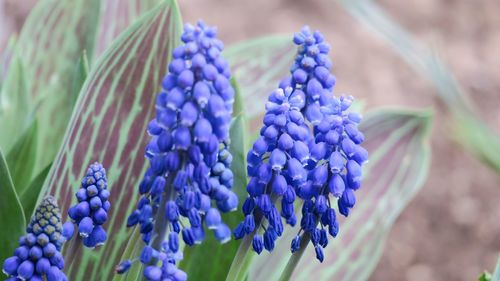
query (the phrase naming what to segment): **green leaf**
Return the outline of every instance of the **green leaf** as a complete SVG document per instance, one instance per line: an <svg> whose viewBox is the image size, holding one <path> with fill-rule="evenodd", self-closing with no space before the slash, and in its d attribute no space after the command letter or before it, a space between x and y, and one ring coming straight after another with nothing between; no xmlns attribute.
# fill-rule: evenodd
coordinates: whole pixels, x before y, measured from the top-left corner
<svg viewBox="0 0 500 281"><path fill-rule="evenodd" d="M81 70L74 71L74 66L80 59L82 52L86 50L89 58L94 58L101 54L120 33L140 16L160 2L160 0L129 0L125 1L115 0L43 0L38 2L28 18L21 32L18 45L24 62L29 63L30 67L27 71L26 76L30 82L27 86L31 97L32 105L30 109L37 108L37 115L40 121L40 139L38 161L36 169L37 172L53 160L62 140L78 94L83 81ZM59 112L55 116L52 112Z"/></svg>
<svg viewBox="0 0 500 281"><path fill-rule="evenodd" d="M38 152L35 172L38 172L52 162L59 148L73 110L75 100L72 93L76 65L84 50L92 54L98 21L100 0L40 0L29 15L21 31L17 46L19 54L25 65L30 65L25 70L25 79L27 83L27 90L30 96L31 109L36 108L39 130Z"/></svg>
<svg viewBox="0 0 500 281"><path fill-rule="evenodd" d="M494 273L493 274L491 281L500 281L500 255L499 257L496 264Z"/></svg>
<svg viewBox="0 0 500 281"><path fill-rule="evenodd" d="M177 3L173 0L165 1L138 20L119 36L95 63L90 72L80 94L61 149L44 184L42 195L52 194L59 202L62 213L65 214L72 202L75 202L74 193L78 188L88 165L95 161L100 161L107 171L112 206L108 222L104 225L110 238L104 246L95 251L82 251L77 238L67 243L64 255L67 259L67 273L70 280L111 280L114 275L114 267L122 260L127 243L143 243L138 239L130 241L132 230L126 228L125 223L127 217L134 209L139 198L137 187L147 167L147 162L142 155L149 138L146 131L149 120L154 119L156 94L160 90L161 80L167 69L167 65L173 48L178 45L182 26Z"/></svg>
<svg viewBox="0 0 500 281"><path fill-rule="evenodd" d="M235 93L235 95L233 107L233 114L232 112L233 117L236 117L240 115L240 114L244 114L243 98L241 94L241 90L239 84L237 83L235 78L233 77L231 80L231 84L234 89Z"/></svg>
<svg viewBox="0 0 500 281"><path fill-rule="evenodd" d="M90 68L86 50L83 50L82 54L74 70L74 74L73 79L71 94L70 94L73 99L73 104L75 104L82 87L88 75Z"/></svg>
<svg viewBox="0 0 500 281"><path fill-rule="evenodd" d="M19 237L24 234L26 223L22 207L20 203L11 179L7 163L1 150L0 151L0 221L3 225L0 229L0 261L4 260L8 257L12 255L18 244Z"/></svg>
<svg viewBox="0 0 500 281"><path fill-rule="evenodd" d="M29 99L30 99L26 83L25 68L18 54L14 53L10 64L8 73L0 93L0 129L2 133L0 136L0 148L5 151L9 152L27 128L29 127L33 120L30 111Z"/></svg>
<svg viewBox="0 0 500 281"><path fill-rule="evenodd" d="M229 148L233 158L231 169L234 175L234 189L237 193L240 201L246 197L247 173L246 164L247 142L248 142L247 129L246 113L243 106L243 97L239 85L233 77L231 83L235 90L235 101L233 107L233 114L235 117L232 122L230 130L230 143Z"/></svg>
<svg viewBox="0 0 500 281"><path fill-rule="evenodd" d="M180 266L188 275L190 280L219 281L224 280L231 265L235 254L240 243L241 242L233 239L223 245L218 241L215 238L212 231L206 230L206 237L202 244L191 247L185 247L183 260L181 261ZM237 210L222 216L224 222L233 230L239 222L243 220L243 216L240 210ZM217 263L207 262L207 257L216 262Z"/></svg>
<svg viewBox="0 0 500 281"><path fill-rule="evenodd" d="M234 176L234 189L240 199L246 197L247 175L246 163L247 139L247 126L245 116L241 114L235 119L231 125L230 136L231 137L230 150L233 156L233 161L231 166Z"/></svg>
<svg viewBox="0 0 500 281"><path fill-rule="evenodd" d="M486 271L482 274L480 276L478 279L478 281L500 281L500 257L499 255L497 262L493 275Z"/></svg>
<svg viewBox="0 0 500 281"><path fill-rule="evenodd" d="M110 45L116 37L128 27L143 14L158 5L163 0L101 0L100 15L100 22L97 33L97 38L93 57L96 58L100 56Z"/></svg>
<svg viewBox="0 0 500 281"><path fill-rule="evenodd" d="M2 86L6 77L10 64L15 53L15 48L17 40L17 36L13 35L9 37L7 44L3 52L1 53L0 58L0 92L2 87Z"/></svg>
<svg viewBox="0 0 500 281"><path fill-rule="evenodd" d="M12 149L8 153L6 159L10 169L11 177L12 177L17 194L22 194L26 189L30 183L32 178L34 165L36 160L37 140L37 123L35 119L32 124L19 139Z"/></svg>
<svg viewBox="0 0 500 281"><path fill-rule="evenodd" d="M448 68L434 51L425 47L419 42L406 30L396 22L374 1L356 0L336 0L358 20L385 40L408 64L433 83L437 91L437 95L448 107L454 120L454 133L458 140L481 160L500 174L500 155L491 151L500 151L500 135L491 128L482 120L469 96Z"/></svg>
<svg viewBox="0 0 500 281"><path fill-rule="evenodd" d="M36 203L41 190L42 190L43 184L51 168L51 164L50 164L45 168L37 175L34 178L29 185L24 191L24 192L20 194L19 198L24 211L25 218L28 223L36 207Z"/></svg>
<svg viewBox="0 0 500 281"><path fill-rule="evenodd" d="M455 120L453 128L454 136L460 142L467 148L476 155L477 158L491 167L498 173L500 173L500 153L491 153L494 151L500 151L500 138L484 121L479 119L479 117L472 114L458 113L454 115Z"/></svg>
<svg viewBox="0 0 500 281"><path fill-rule="evenodd" d="M284 78L289 71L290 64L293 60L296 50L295 45L293 44L291 35L273 35L242 42L230 47L226 50L225 55L231 65L231 69L237 81L240 88L245 106L245 110L246 116L252 125L253 119L261 114L265 108L263 103L254 102L257 100L267 100L267 96L278 86L279 81Z"/></svg>
<svg viewBox="0 0 500 281"><path fill-rule="evenodd" d="M351 215L340 223L340 232L337 238L333 238L325 250L325 259L322 264L316 260L314 250L309 244L290 280L298 281L307 280L355 280L360 281L367 280L378 261L391 226L400 213L422 186L425 181L430 165L430 148L428 142L428 132L432 122L432 114L428 111L416 112L408 111L384 110L369 114L360 127L367 137L364 145L370 153L370 159L364 171L365 175L362 189L357 192L358 202ZM255 258L251 267L248 280L278 280L291 256L290 251L290 242L298 231L298 227L287 229L276 245L275 250L270 254L266 252Z"/></svg>
<svg viewBox="0 0 500 281"><path fill-rule="evenodd" d="M493 280L490 278L492 278L490 273L486 272L484 272L478 279L478 281L489 281Z"/></svg>

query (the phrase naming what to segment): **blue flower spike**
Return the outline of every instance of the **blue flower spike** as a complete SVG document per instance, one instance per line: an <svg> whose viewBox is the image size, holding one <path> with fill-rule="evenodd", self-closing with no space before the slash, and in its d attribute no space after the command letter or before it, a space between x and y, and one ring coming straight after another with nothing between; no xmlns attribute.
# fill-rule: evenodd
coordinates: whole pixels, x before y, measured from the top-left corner
<svg viewBox="0 0 500 281"><path fill-rule="evenodd" d="M103 245L107 238L107 234L102 225L107 221L109 210L111 206L109 201L110 193L107 188L108 186L106 175L106 171L100 163L96 162L89 166L85 175L82 179L80 189L75 193L78 203L68 209L68 215L77 226L79 235L83 238L83 243L85 247L92 248ZM71 237L74 230L67 222L64 226L64 232Z"/></svg>
<svg viewBox="0 0 500 281"><path fill-rule="evenodd" d="M368 160L368 152L360 145L364 140L364 134L357 129L362 116L348 110L354 100L352 96L333 96L333 90L336 80L331 71L332 64L328 56L330 48L319 31L312 32L305 26L299 33L295 34L293 41L298 47L298 51L290 71L290 75L281 81L278 88L269 95L260 135L247 155L247 171L250 178L247 186L248 196L243 205L244 220L233 231L236 240L250 234L253 238L253 250L260 254L263 250L272 251L276 240L283 234L283 221L292 226L297 223L296 200L300 200L301 206L300 230L291 243L291 253L301 250L301 241L307 237L314 246L317 258L321 263L324 258L323 249L328 245L328 234L334 238L340 231L334 206L336 200L338 212L347 217L356 202L354 191L360 188L362 179L362 165Z"/></svg>
<svg viewBox="0 0 500 281"><path fill-rule="evenodd" d="M195 26L187 24L181 37L183 44L174 50L168 68L168 73L162 81L162 91L158 94L156 102L156 117L148 124L148 134L152 137L145 150L145 155L150 164L139 187L140 199L136 209L128 218L127 227L138 226L145 244L143 254L138 258L123 262L116 268L118 273L125 273L134 261L140 261L145 267L143 274L147 280L165 280L182 281L188 277L183 271L176 268L176 263L183 257L179 250L181 241L190 246L201 243L205 237L205 229L211 230L217 240L225 244L231 237L231 231L222 219L221 214L235 210L238 205L238 198L232 190L233 182L233 174L230 168L232 156L228 149L229 129L234 98L234 90L230 83L231 75L227 61L221 56L223 44L216 36L216 28L208 26L200 21Z"/></svg>
<svg viewBox="0 0 500 281"><path fill-rule="evenodd" d="M61 214L55 199L51 196L45 197L37 208L34 215L26 229L27 234L19 239L19 246L15 251L13 256L8 258L4 261L2 270L9 278L6 280L33 280L64 281L68 279L62 271L64 267L64 260L61 251L63 245L66 239L61 221Z"/></svg>

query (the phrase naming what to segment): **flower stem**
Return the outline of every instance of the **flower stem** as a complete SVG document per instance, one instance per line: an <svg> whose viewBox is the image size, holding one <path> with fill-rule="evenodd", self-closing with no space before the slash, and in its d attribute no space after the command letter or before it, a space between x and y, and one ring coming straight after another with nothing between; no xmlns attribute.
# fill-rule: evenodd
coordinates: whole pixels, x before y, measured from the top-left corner
<svg viewBox="0 0 500 281"><path fill-rule="evenodd" d="M309 232L305 232L301 240L300 247L298 251L292 254L292 255L289 259L285 269L282 273L280 278L279 281L286 281L290 280L291 277L302 256L310 241L311 237Z"/></svg>
<svg viewBox="0 0 500 281"><path fill-rule="evenodd" d="M172 193L170 192L173 187L171 186L176 173L172 174L167 177L166 192L162 193L161 198L157 212L153 231L153 235L151 245L152 248L160 252L168 227L168 222L165 215L167 201L170 199ZM153 258L149 264L154 266L158 262L158 258ZM146 281L145 276L141 280ZM144 271L144 264L143 269Z"/></svg>
<svg viewBox="0 0 500 281"><path fill-rule="evenodd" d="M252 249L253 237L259 230L262 225L263 219L263 215L260 211L255 214L255 224L256 226L254 232L245 236L242 240L235 257L232 263L229 271L226 278L226 281L240 281L244 280L247 276L250 265L255 253ZM275 194L271 194L271 201L273 205L276 203L279 197ZM268 195L271 191L267 191Z"/></svg>
<svg viewBox="0 0 500 281"><path fill-rule="evenodd" d="M232 263L229 271L226 278L226 281L233 281L244 280L248 270L248 268L255 253L251 250L253 239L253 235L246 235L243 239Z"/></svg>

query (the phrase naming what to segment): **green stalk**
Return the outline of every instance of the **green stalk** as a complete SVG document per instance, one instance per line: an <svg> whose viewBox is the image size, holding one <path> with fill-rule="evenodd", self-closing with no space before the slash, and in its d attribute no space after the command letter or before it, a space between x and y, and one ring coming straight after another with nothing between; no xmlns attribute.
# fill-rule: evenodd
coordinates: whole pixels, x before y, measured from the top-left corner
<svg viewBox="0 0 500 281"><path fill-rule="evenodd" d="M279 281L289 281L294 271L305 251L310 241L311 237L309 232L305 232L301 240L300 247L298 251L292 254L292 255L289 259L285 269L284 270L281 275Z"/></svg>
<svg viewBox="0 0 500 281"><path fill-rule="evenodd" d="M255 216L255 230L251 234L245 235L235 256L232 263L226 278L226 281L242 281L247 277L249 268L252 260L256 253L251 249L254 235L258 232L261 226L263 217L262 213L258 212ZM274 206L279 197L275 194L271 194L271 201ZM271 190L266 190L267 194L269 194Z"/></svg>
<svg viewBox="0 0 500 281"><path fill-rule="evenodd" d="M161 246L167 233L168 226L168 222L165 215L167 201L171 199L173 186L172 185L173 180L177 174L175 173L167 177L166 190L162 195L159 207L156 216L155 223L153 231L153 236L151 244L152 248L157 250L161 249ZM153 258L149 264L154 266L158 262L158 258ZM142 281L146 281L146 277L142 277ZM142 265L142 271L146 268Z"/></svg>
<svg viewBox="0 0 500 281"><path fill-rule="evenodd" d="M245 280L245 278L248 273L248 269L255 254L251 249L253 240L253 235L246 235L243 239L232 263L229 271L226 278L226 281L238 281Z"/></svg>

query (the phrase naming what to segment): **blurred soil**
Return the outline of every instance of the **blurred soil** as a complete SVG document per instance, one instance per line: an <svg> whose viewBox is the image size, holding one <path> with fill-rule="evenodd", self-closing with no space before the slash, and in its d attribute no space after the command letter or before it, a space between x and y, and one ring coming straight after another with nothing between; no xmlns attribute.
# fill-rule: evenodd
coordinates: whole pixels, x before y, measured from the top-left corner
<svg viewBox="0 0 500 281"><path fill-rule="evenodd" d="M429 178L420 192L403 212L393 227L380 262L370 280L397 281L403 280L412 281L430 280L437 281L462 280L476 280L481 270L493 268L500 249L500 177L477 160L455 142L450 133L450 123L446 109L436 97L434 89L399 57L379 38L357 22L332 0L254 0L250 1L210 0L179 0L184 21L193 22L200 18L219 27L221 37L227 44L261 35L273 33L293 32L305 24L322 31L331 43L336 76L338 80L337 93L347 92L365 101L367 110L379 107L400 106L422 108L433 107L436 113L432 139L433 158ZM380 0L381 5L406 28L412 31L420 40L437 48L480 110L482 116L496 131L500 133L500 78L500 1L494 0L416 0L398 1ZM0 51L4 48L8 34L18 31L35 0L0 0Z"/></svg>

